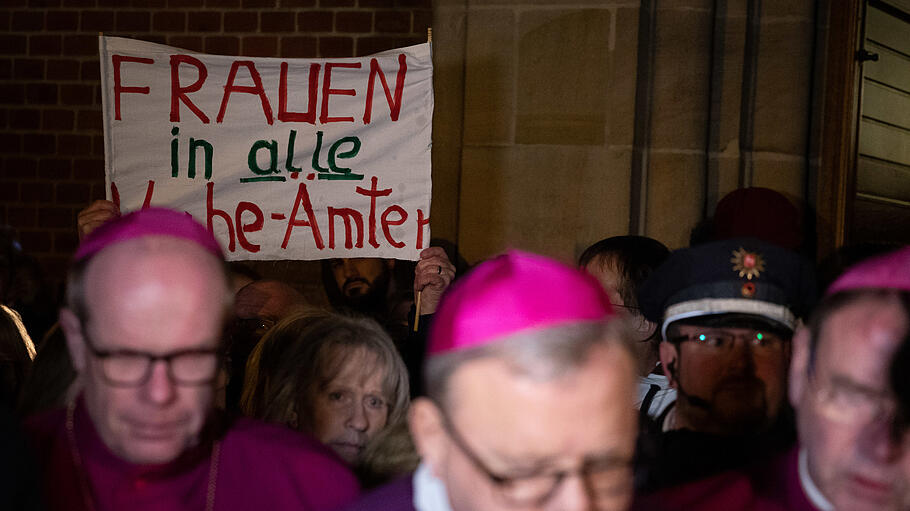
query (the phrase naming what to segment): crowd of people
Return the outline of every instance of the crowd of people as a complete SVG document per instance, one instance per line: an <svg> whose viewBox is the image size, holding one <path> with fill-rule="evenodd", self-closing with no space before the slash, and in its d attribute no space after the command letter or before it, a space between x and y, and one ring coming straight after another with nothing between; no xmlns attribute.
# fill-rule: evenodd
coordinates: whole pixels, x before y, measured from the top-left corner
<svg viewBox="0 0 910 511"><path fill-rule="evenodd" d="M9 278L0 281L0 422L5 510L231 510L236 509L388 511L604 510L910 511L910 247L898 247L846 263L819 278L817 267L795 249L798 240L775 238L760 221L752 231L719 221L713 235L673 252L656 240L639 236L613 236L589 246L573 266L514 249L466 269L455 254L436 246L424 250L416 263L379 259L330 259L321 266L328 305L315 305L286 281L263 279L243 264L227 263L213 234L186 214L158 207L122 214L113 203L98 200L79 214L79 245L69 269L65 299L54 325L34 306L10 298L16 265L9 254L3 259Z"/></svg>

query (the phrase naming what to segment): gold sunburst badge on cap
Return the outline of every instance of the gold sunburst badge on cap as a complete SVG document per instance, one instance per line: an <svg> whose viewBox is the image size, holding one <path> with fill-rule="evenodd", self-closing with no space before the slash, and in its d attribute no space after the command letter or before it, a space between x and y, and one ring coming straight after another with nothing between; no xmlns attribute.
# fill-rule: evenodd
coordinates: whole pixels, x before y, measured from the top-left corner
<svg viewBox="0 0 910 511"><path fill-rule="evenodd" d="M750 280L754 277L759 277L761 272L765 270L764 261L760 254L746 251L742 246L738 250L734 250L732 259L730 261L734 264L733 271L737 272L740 278L745 277Z"/></svg>

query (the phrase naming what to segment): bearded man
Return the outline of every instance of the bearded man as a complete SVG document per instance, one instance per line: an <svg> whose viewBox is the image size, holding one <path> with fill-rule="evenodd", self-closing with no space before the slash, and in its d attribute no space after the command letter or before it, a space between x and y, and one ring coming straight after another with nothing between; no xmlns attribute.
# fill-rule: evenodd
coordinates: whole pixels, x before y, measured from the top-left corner
<svg viewBox="0 0 910 511"><path fill-rule="evenodd" d="M716 242L676 251L648 278L639 290L639 303L645 318L659 325L662 341L660 345L661 365L678 397L645 432L639 473L642 490L649 491L738 466L770 451L785 449L796 439L791 412L786 402L787 374L790 358L792 333L814 299L815 283L812 266L793 252L758 240L745 238Z"/></svg>

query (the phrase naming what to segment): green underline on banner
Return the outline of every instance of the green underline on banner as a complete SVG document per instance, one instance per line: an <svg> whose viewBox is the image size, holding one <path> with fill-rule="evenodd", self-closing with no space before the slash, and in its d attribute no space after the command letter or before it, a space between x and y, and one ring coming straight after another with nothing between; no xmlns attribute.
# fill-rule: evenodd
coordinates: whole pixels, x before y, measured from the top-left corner
<svg viewBox="0 0 910 511"><path fill-rule="evenodd" d="M318 173L318 179L323 180L363 180L364 176L355 174L330 174Z"/></svg>

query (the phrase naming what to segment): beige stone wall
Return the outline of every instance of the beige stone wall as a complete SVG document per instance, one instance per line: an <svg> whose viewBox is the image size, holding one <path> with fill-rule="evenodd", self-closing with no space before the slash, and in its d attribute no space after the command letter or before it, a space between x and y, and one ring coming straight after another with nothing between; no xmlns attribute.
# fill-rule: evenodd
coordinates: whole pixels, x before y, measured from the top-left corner
<svg viewBox="0 0 910 511"><path fill-rule="evenodd" d="M572 261L586 245L608 236L629 233L635 100L638 72L639 2L564 0L437 0L434 4L434 55L436 66L436 113L434 125L434 183L432 227L434 235L456 241L467 260L475 262L513 246ZM647 154L646 210L642 233L657 238L673 248L687 245L691 229L723 194L741 185L740 131L747 1L728 1L723 18L721 61L711 63L715 13L713 0L657 0L649 139ZM755 100L751 185L778 189L797 203L805 198L815 30L814 0L763 0L762 5ZM709 140L712 101L715 107L714 141Z"/></svg>
<svg viewBox="0 0 910 511"><path fill-rule="evenodd" d="M645 234L661 241L673 248L687 245L690 230L701 219L704 199L705 163L704 153L709 107L710 59L712 34L710 0L657 1L653 85L653 100L646 211ZM628 37L637 37L633 32Z"/></svg>
<svg viewBox="0 0 910 511"><path fill-rule="evenodd" d="M809 108L812 99L813 41L815 37L814 2L802 0L764 0L761 26L755 122L755 166L752 184L779 190L795 202L804 200L807 195L805 175L807 171L807 154L810 135L810 121Z"/></svg>

